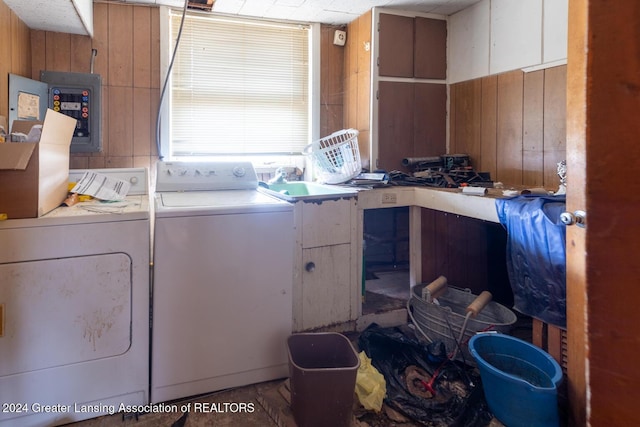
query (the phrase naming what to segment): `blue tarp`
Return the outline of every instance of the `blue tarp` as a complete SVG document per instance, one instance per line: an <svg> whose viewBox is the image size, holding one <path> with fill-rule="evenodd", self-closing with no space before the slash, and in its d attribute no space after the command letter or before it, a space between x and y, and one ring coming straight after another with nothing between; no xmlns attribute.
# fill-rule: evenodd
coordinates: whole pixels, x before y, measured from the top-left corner
<svg viewBox="0 0 640 427"><path fill-rule="evenodd" d="M512 290L514 294L514 309L524 314L562 328L566 328L566 258L565 225L560 222L559 217L565 209L565 196L533 196L529 195L496 200L497 213L500 223L507 229L507 269Z"/></svg>

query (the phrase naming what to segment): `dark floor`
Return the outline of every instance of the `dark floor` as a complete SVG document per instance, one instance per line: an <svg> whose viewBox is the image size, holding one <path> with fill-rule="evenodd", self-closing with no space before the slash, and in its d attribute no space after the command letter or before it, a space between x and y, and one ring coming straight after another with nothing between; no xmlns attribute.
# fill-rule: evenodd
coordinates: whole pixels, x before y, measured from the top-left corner
<svg viewBox="0 0 640 427"><path fill-rule="evenodd" d="M101 417L72 424L75 427L114 427L123 426L156 427L242 426L259 426L263 427L276 426L294 426L285 390L286 378L278 380L200 396L175 402L175 409L160 413L123 418L122 414ZM366 291L363 309L364 314L405 308L409 292L408 270L400 270L389 272L378 272L365 282ZM378 414L361 409L355 411L352 427L380 427L387 426L410 427L419 425L392 411ZM531 341L531 318L519 317L513 334L524 340ZM503 426L500 422L494 419L490 425L494 427ZM347 334L354 341L358 334Z"/></svg>

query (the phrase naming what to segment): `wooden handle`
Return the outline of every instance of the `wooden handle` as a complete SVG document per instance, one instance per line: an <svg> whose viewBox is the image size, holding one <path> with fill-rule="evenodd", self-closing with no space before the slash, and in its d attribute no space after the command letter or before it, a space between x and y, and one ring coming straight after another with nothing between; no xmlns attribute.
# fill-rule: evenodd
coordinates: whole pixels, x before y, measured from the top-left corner
<svg viewBox="0 0 640 427"><path fill-rule="evenodd" d="M429 298L436 298L440 296L446 292L447 288L447 278L444 276L440 276L424 288L428 291Z"/></svg>
<svg viewBox="0 0 640 427"><path fill-rule="evenodd" d="M490 302L492 298L492 294L488 291L483 291L480 295L475 298L469 305L466 310L467 312L471 312L473 317L477 316L478 313Z"/></svg>

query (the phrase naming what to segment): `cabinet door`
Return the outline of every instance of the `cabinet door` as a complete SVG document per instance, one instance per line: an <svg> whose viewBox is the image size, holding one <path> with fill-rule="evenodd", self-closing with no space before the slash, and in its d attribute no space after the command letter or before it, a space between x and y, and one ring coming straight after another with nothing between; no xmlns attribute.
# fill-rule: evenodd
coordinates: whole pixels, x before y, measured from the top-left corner
<svg viewBox="0 0 640 427"><path fill-rule="evenodd" d="M379 63L379 75L393 77L413 77L414 65L414 18L405 16L387 14L381 13L379 16L379 55L378 59Z"/></svg>
<svg viewBox="0 0 640 427"><path fill-rule="evenodd" d="M413 155L414 115L414 84L406 82L394 82L380 81L379 86L378 115L378 160L377 168L389 171L396 170L403 170L402 159Z"/></svg>
<svg viewBox="0 0 640 427"><path fill-rule="evenodd" d="M379 85L378 124L378 164L377 168L389 171L393 170L410 171L402 165L402 159L409 157L442 155L446 152L446 85L442 84L398 82L380 81Z"/></svg>
<svg viewBox="0 0 640 427"><path fill-rule="evenodd" d="M325 200L321 202L303 202L302 209L302 248L308 248L346 243L351 242L351 204L355 203L355 199L342 199L338 200Z"/></svg>
<svg viewBox="0 0 640 427"><path fill-rule="evenodd" d="M417 157L438 156L446 153L446 115L447 89L445 84L416 83L414 89L414 119L413 152L412 156Z"/></svg>
<svg viewBox="0 0 640 427"><path fill-rule="evenodd" d="M302 330L325 326L351 320L351 288L350 277L351 259L350 254L351 244L343 244L303 250L302 289Z"/></svg>
<svg viewBox="0 0 640 427"><path fill-rule="evenodd" d="M446 52L447 24L445 20L416 17L414 22L415 28L414 71L414 77L428 79L446 79L447 64L446 57Z"/></svg>

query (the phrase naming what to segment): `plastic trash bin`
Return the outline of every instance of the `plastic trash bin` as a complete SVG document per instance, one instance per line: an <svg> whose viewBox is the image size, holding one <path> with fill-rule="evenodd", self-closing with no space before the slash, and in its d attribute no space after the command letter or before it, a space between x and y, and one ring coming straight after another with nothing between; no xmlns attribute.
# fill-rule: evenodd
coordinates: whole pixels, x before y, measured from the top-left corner
<svg viewBox="0 0 640 427"><path fill-rule="evenodd" d="M303 427L349 426L351 422L357 371L360 363L358 356L349 340L343 334L327 332L328 333L302 333L290 335L287 342L288 348L292 413L298 426Z"/></svg>

